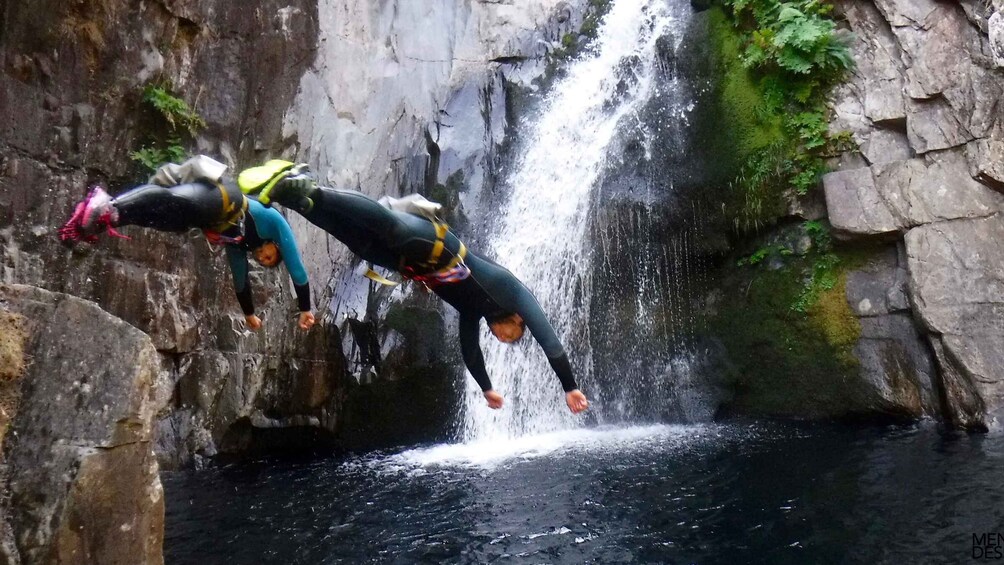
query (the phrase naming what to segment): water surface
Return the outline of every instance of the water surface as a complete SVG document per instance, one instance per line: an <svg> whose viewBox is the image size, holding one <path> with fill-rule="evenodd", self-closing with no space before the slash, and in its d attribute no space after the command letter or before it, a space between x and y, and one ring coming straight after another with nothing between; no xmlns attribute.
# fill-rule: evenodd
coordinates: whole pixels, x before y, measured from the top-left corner
<svg viewBox="0 0 1004 565"><path fill-rule="evenodd" d="M973 532L1004 531L1003 441L998 438L944 433L932 426L875 429L757 424L753 425L664 426L561 432L491 444L439 445L398 452L300 461L265 461L164 475L167 504L166 560L168 564L245 563L766 563L959 562L971 560Z"/></svg>

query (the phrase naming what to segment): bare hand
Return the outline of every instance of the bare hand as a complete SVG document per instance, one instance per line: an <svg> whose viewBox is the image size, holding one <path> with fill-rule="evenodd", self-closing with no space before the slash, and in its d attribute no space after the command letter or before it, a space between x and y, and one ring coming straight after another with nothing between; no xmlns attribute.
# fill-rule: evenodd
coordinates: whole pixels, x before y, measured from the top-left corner
<svg viewBox="0 0 1004 565"><path fill-rule="evenodd" d="M300 312L298 323L299 327L303 330L309 330L316 322L314 315L310 311Z"/></svg>
<svg viewBox="0 0 1004 565"><path fill-rule="evenodd" d="M495 409L499 409L503 406L504 400L500 394L493 390L488 390L483 393L486 400L490 408Z"/></svg>
<svg viewBox="0 0 1004 565"><path fill-rule="evenodd" d="M587 409L589 404L585 395L580 390L576 389L566 393L566 403L571 412L577 414Z"/></svg>
<svg viewBox="0 0 1004 565"><path fill-rule="evenodd" d="M245 319L247 327L253 331L256 331L261 328L262 322L260 318L253 314L249 315L245 315Z"/></svg>

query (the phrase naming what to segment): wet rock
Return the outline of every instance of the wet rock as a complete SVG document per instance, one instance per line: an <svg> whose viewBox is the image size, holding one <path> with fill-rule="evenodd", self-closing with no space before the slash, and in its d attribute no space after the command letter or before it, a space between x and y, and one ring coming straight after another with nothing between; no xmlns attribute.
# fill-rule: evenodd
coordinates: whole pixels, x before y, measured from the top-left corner
<svg viewBox="0 0 1004 565"><path fill-rule="evenodd" d="M908 273L906 269L905 256L900 262L896 246L890 246L860 268L850 272L847 279L846 294L849 305L858 317L871 317L885 315L910 309L906 298Z"/></svg>
<svg viewBox="0 0 1004 565"><path fill-rule="evenodd" d="M24 377L21 388L22 399L3 455L10 474L4 479L10 494L8 512L18 554L12 558L28 563L162 563L164 505L157 462L152 450L154 417L163 407L157 402L165 397L157 389L161 362L148 336L100 309L94 303L32 287L0 285L0 306L25 317L29 339L28 351L33 360Z"/></svg>
<svg viewBox="0 0 1004 565"><path fill-rule="evenodd" d="M861 318L861 336L854 348L854 354L860 361L860 375L870 386L872 393L873 410L879 413L894 414L910 418L939 415L940 407L935 386L936 373L933 360L920 333L915 326L915 322L907 312Z"/></svg>

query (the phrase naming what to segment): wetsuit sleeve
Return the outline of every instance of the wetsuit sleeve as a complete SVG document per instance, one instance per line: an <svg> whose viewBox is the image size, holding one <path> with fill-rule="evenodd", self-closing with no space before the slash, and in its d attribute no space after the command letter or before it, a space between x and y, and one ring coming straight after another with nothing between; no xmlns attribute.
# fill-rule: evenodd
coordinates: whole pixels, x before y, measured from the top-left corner
<svg viewBox="0 0 1004 565"><path fill-rule="evenodd" d="M469 371L482 390L487 391L492 389L492 385L486 370L483 356L479 341L479 328L480 316L462 313L459 322L459 336L463 360Z"/></svg>
<svg viewBox="0 0 1004 565"><path fill-rule="evenodd" d="M250 285L248 262L245 250L229 245L225 249L227 258L231 271L233 281L233 285L238 301L245 316L253 315L255 311L253 302L251 284Z"/></svg>
<svg viewBox="0 0 1004 565"><path fill-rule="evenodd" d="M524 285L518 284L516 299L516 312L522 317L535 340L540 344L546 355L551 366L561 383L563 390L567 392L578 388L567 356L555 332L536 299Z"/></svg>
<svg viewBox="0 0 1004 565"><path fill-rule="evenodd" d="M293 283L297 299L298 307L301 312L307 312L312 310L309 289L308 278L297 246L295 237L287 221L275 209L267 209L261 218L268 224L266 229L274 235L274 240L279 249ZM265 232L259 226L259 233Z"/></svg>

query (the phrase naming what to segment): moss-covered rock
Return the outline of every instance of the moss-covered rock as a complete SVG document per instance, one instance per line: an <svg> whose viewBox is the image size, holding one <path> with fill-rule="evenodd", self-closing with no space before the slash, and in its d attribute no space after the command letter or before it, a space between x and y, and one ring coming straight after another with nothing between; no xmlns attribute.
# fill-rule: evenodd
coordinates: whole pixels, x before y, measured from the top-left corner
<svg viewBox="0 0 1004 565"><path fill-rule="evenodd" d="M773 256L753 266L734 267L730 264L719 269L725 295L716 303L708 331L724 343L733 367L728 381L735 392L734 400L727 408L727 412L764 416L822 419L898 418L909 414L881 395L885 394L861 375L861 364L854 351L862 335L862 324L848 303L846 290L848 275L872 259L877 253L869 249L813 249L803 255L798 255L780 246Z"/></svg>

